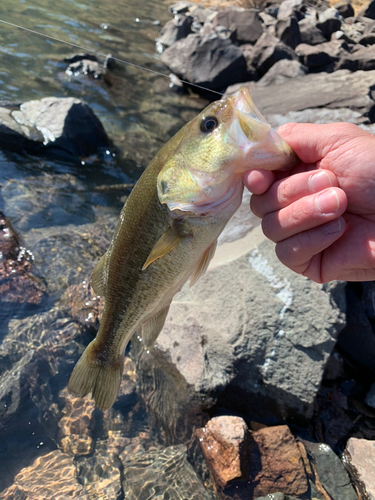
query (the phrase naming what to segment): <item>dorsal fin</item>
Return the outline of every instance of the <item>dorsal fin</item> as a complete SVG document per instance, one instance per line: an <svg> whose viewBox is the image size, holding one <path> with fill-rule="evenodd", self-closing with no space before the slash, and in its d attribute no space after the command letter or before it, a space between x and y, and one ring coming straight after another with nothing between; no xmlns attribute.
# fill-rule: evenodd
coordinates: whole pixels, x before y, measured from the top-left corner
<svg viewBox="0 0 375 500"><path fill-rule="evenodd" d="M178 230L176 226L175 226L168 229L160 238L155 245L141 270L145 270L152 262L165 255L179 244L185 239L190 236L181 234Z"/></svg>
<svg viewBox="0 0 375 500"><path fill-rule="evenodd" d="M217 240L209 246L204 253L201 258L196 268L191 277L190 282L190 287L194 285L202 275L206 272L210 262L213 257L216 250L217 244Z"/></svg>
<svg viewBox="0 0 375 500"><path fill-rule="evenodd" d="M94 268L91 277L91 284L95 294L103 297L105 296L106 284L106 280L104 275L106 259L106 254L104 254Z"/></svg>

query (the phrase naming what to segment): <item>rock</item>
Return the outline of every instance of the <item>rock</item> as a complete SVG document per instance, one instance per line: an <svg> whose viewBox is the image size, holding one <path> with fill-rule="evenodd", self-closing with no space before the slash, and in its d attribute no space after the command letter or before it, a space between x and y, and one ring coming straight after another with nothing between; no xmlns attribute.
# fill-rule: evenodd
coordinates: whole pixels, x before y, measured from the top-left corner
<svg viewBox="0 0 375 500"><path fill-rule="evenodd" d="M35 305L39 304L45 299L47 290L43 282L30 273L34 257L32 253L21 245L20 240L13 228L10 222L0 210L0 299L4 311L4 303L20 305Z"/></svg>
<svg viewBox="0 0 375 500"><path fill-rule="evenodd" d="M288 495L284 495L284 493L276 492L278 493L273 493L264 497L259 497L256 499L254 500L299 500L295 498L297 497L292 497Z"/></svg>
<svg viewBox="0 0 375 500"><path fill-rule="evenodd" d="M308 483L300 450L292 434L287 426L279 426L262 429L256 432L252 433L249 451L250 453L250 469L249 474L253 487L253 492L254 498L278 491L289 495L298 496L304 494L308 488Z"/></svg>
<svg viewBox="0 0 375 500"><path fill-rule="evenodd" d="M339 15L344 18L353 17L355 14L353 7L351 3L343 3L340 5L341 4L336 4L334 7L336 8Z"/></svg>
<svg viewBox="0 0 375 500"><path fill-rule="evenodd" d="M82 456L77 459L76 464L78 474L78 478L81 484L85 485L85 490L90 498L116 499L123 498L121 479L121 471L122 465L119 458L108 452L104 450L98 450L90 457Z"/></svg>
<svg viewBox="0 0 375 500"><path fill-rule="evenodd" d="M316 25L322 32L324 37L328 40L330 40L332 33L339 30L341 26L341 20L337 10L334 8L329 8L324 11L319 13L319 17L318 21Z"/></svg>
<svg viewBox="0 0 375 500"><path fill-rule="evenodd" d="M358 45L358 49L351 52L353 53L342 53L339 61L335 67L337 70L342 69L348 69L351 71L359 71L361 70L366 71L375 70L375 46L372 45L365 47Z"/></svg>
<svg viewBox="0 0 375 500"><path fill-rule="evenodd" d="M370 33L368 34L363 36L359 38L358 43L365 46L375 44L375 33Z"/></svg>
<svg viewBox="0 0 375 500"><path fill-rule="evenodd" d="M197 5L192 2L182 0L168 7L169 12L173 15L176 15L188 12L190 8L195 5Z"/></svg>
<svg viewBox="0 0 375 500"><path fill-rule="evenodd" d="M155 491L160 498L185 498L191 500L213 500L212 496L205 488L192 467L187 460L186 449L184 445L170 446L162 451L149 449L148 453L132 454L123 464L124 468L123 473L123 488L125 492L127 500L138 500L142 498L148 498L151 491Z"/></svg>
<svg viewBox="0 0 375 500"><path fill-rule="evenodd" d="M308 456L310 460L310 465L313 469L314 475L318 478L320 483L330 498L344 500L358 500L357 496L350 482L347 471L339 458L327 444L321 443L315 443L303 440L303 443L307 450Z"/></svg>
<svg viewBox="0 0 375 500"><path fill-rule="evenodd" d="M301 63L310 68L321 68L337 62L344 52L346 54L346 43L338 40L333 40L333 41L322 43L318 45L312 46L301 44L296 47L296 54L299 56Z"/></svg>
<svg viewBox="0 0 375 500"><path fill-rule="evenodd" d="M193 20L190 16L188 17L182 14L177 14L172 20L168 21L161 31L161 35L157 41L164 47L168 47L172 45L177 41L185 37L192 32L191 27Z"/></svg>
<svg viewBox="0 0 375 500"><path fill-rule="evenodd" d="M220 25L225 27L235 32L236 41L240 44L249 43L254 44L262 34L262 23L258 11L255 9L249 9L233 8L219 11L213 21L213 25L215 29Z"/></svg>
<svg viewBox="0 0 375 500"><path fill-rule="evenodd" d="M267 121L276 129L280 126L286 123L312 123L321 124L346 121L353 124L360 125L364 119L361 113L347 108L338 108L334 109L326 108L312 108L301 111L293 111L283 114L267 114Z"/></svg>
<svg viewBox="0 0 375 500"><path fill-rule="evenodd" d="M4 200L4 209L19 231L28 231L33 229L70 224L81 224L93 221L95 217L84 184L77 180L76 176L69 174L61 174L59 175L46 173L42 176L26 176L22 179L11 179L2 185L2 196Z"/></svg>
<svg viewBox="0 0 375 500"><path fill-rule="evenodd" d="M365 369L372 373L375 371L375 335L359 298L356 292L351 286L346 286L346 292L347 308L346 312L347 322L338 339L338 346L341 351L345 353L346 357L359 368L363 370Z"/></svg>
<svg viewBox="0 0 375 500"><path fill-rule="evenodd" d="M358 17L364 17L372 19L375 19L375 1L373 0L372 0L358 13Z"/></svg>
<svg viewBox="0 0 375 500"><path fill-rule="evenodd" d="M73 458L67 454L57 450L39 458L29 467L24 468L15 478L14 483L23 489L26 494L26 499L37 498L47 498L51 500L57 500L61 498L77 498L87 500L90 498L76 478L76 469L73 462Z"/></svg>
<svg viewBox="0 0 375 500"><path fill-rule="evenodd" d="M287 19L279 20L276 25L275 29L276 31L276 35L280 40L282 42L293 49L301 43L301 37L298 23L296 17L292 16Z"/></svg>
<svg viewBox="0 0 375 500"><path fill-rule="evenodd" d="M299 13L302 7L303 10L303 0L283 0L279 6L279 7L277 15L277 19L287 19L294 15L298 15L298 11Z"/></svg>
<svg viewBox="0 0 375 500"><path fill-rule="evenodd" d="M1 492L0 493L0 499L3 500L28 500L28 496L26 491L21 486L15 485L10 486L12 487L7 488Z"/></svg>
<svg viewBox="0 0 375 500"><path fill-rule="evenodd" d="M65 62L69 62L69 65L65 71L68 75L76 76L83 75L87 75L92 77L96 79L100 79L106 72L107 68L107 64L100 63L96 57L92 55L86 54L78 54L71 57L63 59Z"/></svg>
<svg viewBox="0 0 375 500"><path fill-rule="evenodd" d="M23 149L27 152L57 154L71 159L75 159L95 154L102 148L108 149L110 145L109 140L102 125L89 106L81 100L74 98L62 98L49 97L39 100L25 102L15 109L0 107L0 147L4 149L14 149L18 152Z"/></svg>
<svg viewBox="0 0 375 500"><path fill-rule="evenodd" d="M375 114L375 104L371 94L371 90L375 76L375 71L359 71L352 73L346 70L341 70L330 74L324 73L308 74L300 78L290 79L279 85L272 85L265 87L259 87L254 83L234 85L227 89L226 94L234 92L242 85L247 85L255 103L266 117L270 114L285 114L292 111L300 111L310 108L329 108L334 109L346 107L367 117L372 122L372 118Z"/></svg>
<svg viewBox="0 0 375 500"><path fill-rule="evenodd" d="M295 60L298 58L294 51L275 37L267 33L263 33L255 44L254 49L251 55L251 64L257 68L258 74L262 76L278 61L282 59Z"/></svg>
<svg viewBox="0 0 375 500"><path fill-rule="evenodd" d="M371 500L375 500L375 481L374 477L375 459L375 442L356 438L350 438L348 442L344 453L347 466L348 467L361 495L365 498Z"/></svg>
<svg viewBox="0 0 375 500"><path fill-rule="evenodd" d="M255 412L264 420L308 418L312 415L314 398L319 386L325 363L334 345L337 333L343 326L342 315L323 288L285 269L275 257L272 244L265 240L253 250L249 241L258 242L257 230L252 230L242 242L240 247L236 242L219 247L211 269L192 289L184 288L172 303L169 315L155 346L156 354L168 358L171 364L185 380L191 392L200 397L222 401L234 411ZM305 370L305 375L292 369L297 364ZM304 380L307 376L310 382L307 388ZM220 295L212 292L221 289ZM298 316L291 312L298 309Z"/></svg>
<svg viewBox="0 0 375 500"><path fill-rule="evenodd" d="M365 312L370 321L373 323L375 319L375 284L372 282L362 282L362 287L361 302Z"/></svg>
<svg viewBox="0 0 375 500"><path fill-rule="evenodd" d="M309 45L317 45L326 42L326 38L323 35L322 31L313 23L311 19L306 18L301 20L300 20L298 24L300 33L301 43Z"/></svg>
<svg viewBox="0 0 375 500"><path fill-rule="evenodd" d="M246 74L246 62L241 50L237 47L233 45L229 39L224 40L214 35L208 35L201 37L200 35L190 34L187 38L178 41L172 46L165 50L161 57L162 62L168 66L172 72L182 79L190 82L210 89L219 91L234 82L243 81Z"/></svg>
<svg viewBox="0 0 375 500"><path fill-rule="evenodd" d="M365 403L369 406L373 408L375 408L375 383L373 384L372 385L370 390L367 394L365 399Z"/></svg>
<svg viewBox="0 0 375 500"><path fill-rule="evenodd" d="M283 59L275 63L261 79L257 82L257 86L279 85L292 78L300 77L304 75L308 72L308 68L299 62L294 60L290 61L290 60Z"/></svg>
<svg viewBox="0 0 375 500"><path fill-rule="evenodd" d="M64 452L75 456L86 455L92 453L94 446L94 441L92 436L92 432L95 422L93 415L95 409L95 405L93 401L89 399L78 398L68 394L65 388L65 405L62 411L63 416L58 423L60 431L60 439L61 447Z"/></svg>
<svg viewBox="0 0 375 500"><path fill-rule="evenodd" d="M197 429L196 434L205 459L216 483L221 488L226 488L233 480L240 479L245 479L248 471L249 460L248 451L248 429L243 419L239 417L229 416L222 416L211 419L203 429Z"/></svg>
<svg viewBox="0 0 375 500"><path fill-rule="evenodd" d="M67 290L62 298L62 302L67 304L69 308L69 311L73 319L85 328L93 328L94 330L98 330L101 317L104 307L105 300L104 297L99 297L94 294L91 284L92 283L85 281L77 285L71 285Z"/></svg>

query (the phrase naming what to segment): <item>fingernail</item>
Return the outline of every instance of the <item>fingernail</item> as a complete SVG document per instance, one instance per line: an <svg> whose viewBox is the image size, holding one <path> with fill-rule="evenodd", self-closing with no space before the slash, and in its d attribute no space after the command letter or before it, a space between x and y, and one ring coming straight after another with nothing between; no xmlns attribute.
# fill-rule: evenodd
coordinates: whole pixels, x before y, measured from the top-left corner
<svg viewBox="0 0 375 500"><path fill-rule="evenodd" d="M316 204L319 211L323 214L329 214L334 213L338 210L340 205L340 201L338 196L335 190L331 189L325 191L316 198Z"/></svg>
<svg viewBox="0 0 375 500"><path fill-rule="evenodd" d="M342 226L342 224L340 218L339 218L332 221L331 221L323 226L323 231L328 235L341 232Z"/></svg>
<svg viewBox="0 0 375 500"><path fill-rule="evenodd" d="M311 175L308 181L309 189L313 192L318 192L333 185L330 177L327 173L323 171L320 171L316 173L312 175Z"/></svg>

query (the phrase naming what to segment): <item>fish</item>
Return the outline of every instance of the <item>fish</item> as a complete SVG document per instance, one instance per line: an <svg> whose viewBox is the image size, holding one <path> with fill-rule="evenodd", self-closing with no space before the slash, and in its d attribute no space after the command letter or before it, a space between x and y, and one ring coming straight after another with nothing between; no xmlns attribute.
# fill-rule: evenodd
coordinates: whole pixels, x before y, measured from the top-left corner
<svg viewBox="0 0 375 500"><path fill-rule="evenodd" d="M229 220L241 204L243 191L243 172L253 169L284 169L299 164L299 159L291 148L269 125L250 97L247 87L241 87L237 92L212 103L186 125L162 147L145 170L129 196L121 212L110 246L93 270L91 282L95 294L105 298L105 305L99 329L95 339L88 345L72 372L67 388L72 395L83 397L91 392L97 407L104 411L110 408L116 400L122 376L125 348L136 331L141 335L145 348L151 349L163 327L173 298L189 279L191 287L204 274L215 252L218 238Z"/></svg>

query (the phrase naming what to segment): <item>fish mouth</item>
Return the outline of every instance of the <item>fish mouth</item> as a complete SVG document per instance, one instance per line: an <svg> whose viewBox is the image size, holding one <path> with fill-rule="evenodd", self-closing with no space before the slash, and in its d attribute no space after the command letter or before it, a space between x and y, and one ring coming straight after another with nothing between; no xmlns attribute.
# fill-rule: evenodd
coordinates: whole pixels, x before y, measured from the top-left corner
<svg viewBox="0 0 375 500"><path fill-rule="evenodd" d="M238 138L237 143L245 152L245 159L236 169L236 173L240 173L253 169L276 170L291 168L299 164L300 160L292 149L286 142L268 123L251 98L247 87L241 87L232 97L232 103L237 120L237 130L233 135Z"/></svg>

